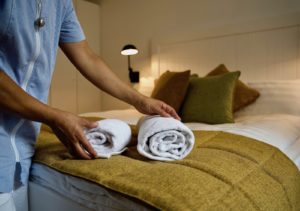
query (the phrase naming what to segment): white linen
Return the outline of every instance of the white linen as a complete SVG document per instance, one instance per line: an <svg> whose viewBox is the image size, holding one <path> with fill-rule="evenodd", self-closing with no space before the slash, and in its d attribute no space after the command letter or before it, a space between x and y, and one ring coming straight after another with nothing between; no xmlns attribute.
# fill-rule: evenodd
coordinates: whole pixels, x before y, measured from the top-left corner
<svg viewBox="0 0 300 211"><path fill-rule="evenodd" d="M268 115L247 116L241 117L236 119L236 123L232 124L227 124L211 125L199 123L188 123L186 124L190 129L195 130L222 131L231 133L241 135L252 138L271 145L276 147L289 157L297 166L300 171L300 117L291 115L281 114L270 114Z"/></svg>
<svg viewBox="0 0 300 211"><path fill-rule="evenodd" d="M136 125L138 121L144 114L143 114L139 112L135 109L126 109L122 110L114 110L98 112L92 112L80 114L80 116L85 117L96 117L110 119L118 119L123 121L129 124Z"/></svg>
<svg viewBox="0 0 300 211"><path fill-rule="evenodd" d="M108 158L114 155L120 154L126 150L126 147L129 143L131 139L131 130L128 124L120 120L114 119L107 119L103 120L97 121L98 125L96 128L90 129L85 131L85 135L92 146L97 153L97 158Z"/></svg>
<svg viewBox="0 0 300 211"><path fill-rule="evenodd" d="M296 115L300 116L300 80L277 80L275 81L248 82L248 85L253 88L259 91L260 97L253 103L242 109L234 114L236 117L241 116L245 116L267 114L287 114Z"/></svg>
<svg viewBox="0 0 300 211"><path fill-rule="evenodd" d="M151 159L156 160L165 161L178 160L182 159L188 155L192 149L194 144L194 136L191 130L179 121L173 118L168 118L157 116L149 116L141 118L138 124L139 131L138 134L138 142L137 149L140 154Z"/></svg>
<svg viewBox="0 0 300 211"><path fill-rule="evenodd" d="M300 171L300 116L291 115L285 114L268 114L264 115L241 116L236 118L235 121L237 123L229 124L211 125L200 123L185 123L186 126L192 130L219 130L241 135L255 139L269 144L281 150L285 154L297 165ZM112 113L108 112L103 112L91 113L91 116L102 117L119 118L126 122L131 124L135 124L139 121L137 120L143 115L133 109L129 109L125 110L116 110ZM86 113L81 116L87 115Z"/></svg>

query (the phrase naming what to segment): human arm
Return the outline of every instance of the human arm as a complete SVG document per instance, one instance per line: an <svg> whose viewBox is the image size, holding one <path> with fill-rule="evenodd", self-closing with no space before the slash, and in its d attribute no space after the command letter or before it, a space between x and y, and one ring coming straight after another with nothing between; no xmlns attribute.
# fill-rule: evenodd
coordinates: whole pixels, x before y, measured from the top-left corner
<svg viewBox="0 0 300 211"><path fill-rule="evenodd" d="M93 52L88 45L87 41L79 41L81 42L67 43L61 43L60 46L61 48L70 60L82 74L85 77L96 86L102 90L121 100L126 102L134 106L139 111L145 114L157 114L168 117L171 116L177 119L180 119L176 112L172 107L161 101L150 98L143 95L139 93L118 78L103 61L100 57Z"/></svg>
<svg viewBox="0 0 300 211"><path fill-rule="evenodd" d="M4 71L0 70L0 109L6 112L10 112L16 114L21 117L27 119L44 123L50 126L59 138L64 144L75 156L86 159L90 159L96 156L96 153L86 139L83 133L83 128L90 128L95 127L94 123L88 121L70 113L55 109L39 101L27 93L16 84ZM89 154L84 151L85 149Z"/></svg>

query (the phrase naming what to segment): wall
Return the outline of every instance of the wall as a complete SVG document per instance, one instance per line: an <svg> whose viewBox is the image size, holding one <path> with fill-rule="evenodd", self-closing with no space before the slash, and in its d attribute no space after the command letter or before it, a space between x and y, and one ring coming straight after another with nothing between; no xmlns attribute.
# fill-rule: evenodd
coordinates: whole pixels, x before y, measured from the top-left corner
<svg viewBox="0 0 300 211"><path fill-rule="evenodd" d="M101 21L101 37L102 55L104 59L117 75L124 81L128 83L127 59L119 53L124 44L130 43L135 44L139 50L139 54L132 57L132 64L133 68L141 71L142 77L147 77L152 75L151 70L151 43L155 38L163 36L172 39L174 33L174 37L178 37L177 33L183 33L191 31L204 31L223 27L226 31L226 27L230 25L237 25L247 27L247 23L251 22L259 24L259 22L277 16L295 13L300 11L300 0L205 0L105 0L101 0L101 7L102 14ZM126 108L129 106L107 95L102 95L102 110Z"/></svg>
<svg viewBox="0 0 300 211"><path fill-rule="evenodd" d="M190 39L191 34L185 39L175 42L168 42L166 44L162 38L157 45L159 50L157 56L159 59L156 66L158 72L162 73L169 69L173 71L180 71L188 69L200 76L204 76L218 65L222 63L230 70L240 70L241 74L239 78L243 81L289 80L300 79L300 14L288 22L282 27L277 26L282 24L279 20L271 29L269 23L267 30L260 30L241 33L228 33L228 28L226 34L212 37L206 36L204 38Z"/></svg>
<svg viewBox="0 0 300 211"><path fill-rule="evenodd" d="M101 91L90 83L81 75L60 50L58 52L56 65L52 80L49 98L49 104L54 107L74 113L81 113L101 110ZM73 0L77 15L90 46L94 51L100 54L100 9L99 4L96 4L93 0L92 2L81 0Z"/></svg>

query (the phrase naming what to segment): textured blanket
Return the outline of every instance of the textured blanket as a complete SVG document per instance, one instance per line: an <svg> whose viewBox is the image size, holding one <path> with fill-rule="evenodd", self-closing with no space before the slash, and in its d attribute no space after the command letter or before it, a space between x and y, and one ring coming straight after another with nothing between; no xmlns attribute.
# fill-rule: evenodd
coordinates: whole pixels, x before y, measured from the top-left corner
<svg viewBox="0 0 300 211"><path fill-rule="evenodd" d="M35 162L42 163L59 171L91 181L108 188L138 199L161 210L172 210L176 211L189 210L293 210L300 210L300 175L295 165L279 150L271 146L253 139L218 131L195 131L195 145L191 153L184 160L167 162L152 161L138 154L134 137L132 146L124 154L105 160L100 159L94 160L77 160L72 157L51 131L46 129L41 131L36 147ZM137 130L132 127L133 133Z"/></svg>

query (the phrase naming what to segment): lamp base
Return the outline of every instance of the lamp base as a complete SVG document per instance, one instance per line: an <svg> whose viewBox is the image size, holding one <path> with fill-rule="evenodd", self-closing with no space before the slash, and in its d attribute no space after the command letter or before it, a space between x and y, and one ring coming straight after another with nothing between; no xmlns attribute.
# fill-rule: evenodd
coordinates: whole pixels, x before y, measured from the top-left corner
<svg viewBox="0 0 300 211"><path fill-rule="evenodd" d="M133 83L139 83L139 77L140 79L139 75L139 72L137 71L130 71L129 74L130 82Z"/></svg>

